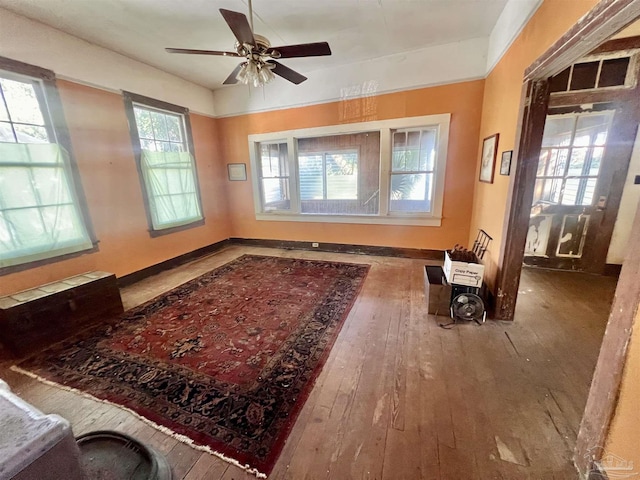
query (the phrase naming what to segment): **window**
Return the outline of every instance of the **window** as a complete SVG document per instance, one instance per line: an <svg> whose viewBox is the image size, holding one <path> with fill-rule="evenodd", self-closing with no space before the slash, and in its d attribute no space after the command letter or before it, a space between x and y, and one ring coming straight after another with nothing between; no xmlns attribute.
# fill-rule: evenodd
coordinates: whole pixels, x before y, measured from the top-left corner
<svg viewBox="0 0 640 480"><path fill-rule="evenodd" d="M275 143L273 144L263 143L260 149L260 161L261 167L259 171L262 202L266 211L281 210L290 210L290 204L288 154L286 143Z"/></svg>
<svg viewBox="0 0 640 480"><path fill-rule="evenodd" d="M437 128L396 131L393 134L391 181L390 211L409 212L430 212L433 192L433 182Z"/></svg>
<svg viewBox="0 0 640 480"><path fill-rule="evenodd" d="M450 116L447 114L316 128L250 136L249 141L254 184L256 217L261 220L271 220L422 225L439 225L442 206L444 175Z"/></svg>
<svg viewBox="0 0 640 480"><path fill-rule="evenodd" d="M192 155L193 151L187 110L176 106L130 93L125 93L125 99L133 143L146 200L145 205L152 235L172 232L189 226L202 224L203 220L195 161Z"/></svg>
<svg viewBox="0 0 640 480"><path fill-rule="evenodd" d="M608 131L613 117L612 111L551 116L546 121L537 173L534 195L534 203L540 203L566 205L593 205L596 186L605 149Z"/></svg>
<svg viewBox="0 0 640 480"><path fill-rule="evenodd" d="M48 105L59 105L52 72L5 59L0 60L0 267L10 267L92 249L93 244L78 198L69 152L60 142L60 137L66 136L60 119L56 119L56 129ZM39 79L20 72L40 73Z"/></svg>
<svg viewBox="0 0 640 480"><path fill-rule="evenodd" d="M298 157L299 163L300 187L301 200L352 200L358 198L358 151L344 151L342 152L300 153Z"/></svg>
<svg viewBox="0 0 640 480"><path fill-rule="evenodd" d="M634 85L634 73L633 68L629 68L632 64L632 58L628 54L620 53L616 53L611 57L603 58L599 58L589 61L584 61L571 65L551 79L550 88L550 93L562 93L570 91L575 91L613 87L630 87Z"/></svg>

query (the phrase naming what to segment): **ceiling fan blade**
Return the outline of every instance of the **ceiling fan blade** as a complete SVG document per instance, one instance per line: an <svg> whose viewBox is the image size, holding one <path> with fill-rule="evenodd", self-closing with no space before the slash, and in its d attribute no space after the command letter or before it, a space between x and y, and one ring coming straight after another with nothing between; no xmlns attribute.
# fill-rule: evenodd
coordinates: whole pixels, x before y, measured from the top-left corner
<svg viewBox="0 0 640 480"><path fill-rule="evenodd" d="M246 16L244 14L224 9L219 9L220 12L231 30L240 44L244 44L255 45L255 40L249 23Z"/></svg>
<svg viewBox="0 0 640 480"><path fill-rule="evenodd" d="M172 48L164 48L168 53L191 54L223 56L240 57L239 53L233 52L218 51L204 50L192 49Z"/></svg>
<svg viewBox="0 0 640 480"><path fill-rule="evenodd" d="M225 85L230 85L237 84L238 82L237 78L236 78L242 67L243 63L240 63L231 73L225 80L223 83Z"/></svg>
<svg viewBox="0 0 640 480"><path fill-rule="evenodd" d="M287 80L297 85L308 79L306 77L284 65L278 62L270 60L268 63L275 65L272 71L274 74L278 75Z"/></svg>
<svg viewBox="0 0 640 480"><path fill-rule="evenodd" d="M315 42L317 43L312 43L275 47L271 49L276 51L281 55L277 58L311 57L309 56L326 56L332 54L329 44L326 42Z"/></svg>

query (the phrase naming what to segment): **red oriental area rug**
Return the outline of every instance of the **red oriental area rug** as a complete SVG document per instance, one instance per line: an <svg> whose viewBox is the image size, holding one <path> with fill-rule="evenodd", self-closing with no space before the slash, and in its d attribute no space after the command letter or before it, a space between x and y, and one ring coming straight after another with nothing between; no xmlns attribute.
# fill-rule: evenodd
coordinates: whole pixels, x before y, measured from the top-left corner
<svg viewBox="0 0 640 480"><path fill-rule="evenodd" d="M368 272L368 265L246 255L127 312L114 323L94 328L22 362L17 370L60 384L125 407L154 423L260 476L270 473L300 410L305 402Z"/></svg>

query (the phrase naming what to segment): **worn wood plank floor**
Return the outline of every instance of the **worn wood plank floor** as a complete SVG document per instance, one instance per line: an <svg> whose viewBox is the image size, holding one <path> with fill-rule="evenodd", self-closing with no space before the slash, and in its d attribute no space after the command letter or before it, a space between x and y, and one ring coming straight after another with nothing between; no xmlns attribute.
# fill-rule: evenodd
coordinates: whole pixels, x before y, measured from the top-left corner
<svg viewBox="0 0 640 480"><path fill-rule="evenodd" d="M459 325L448 331L437 326L447 318L427 315L423 291L423 261L393 258L241 247L231 247L219 253L147 279L121 291L127 309L246 253L367 263L372 267L362 290L270 477L276 479L465 479L577 479L570 459L615 287L615 279L579 274L525 269L514 323L488 321L484 326ZM58 413L71 421L75 435L98 429L112 429L130 434L166 453L178 480L226 480L252 478L241 470L207 454L203 454L155 430L125 411L38 382L8 370L3 366L0 373L16 393L46 413Z"/></svg>

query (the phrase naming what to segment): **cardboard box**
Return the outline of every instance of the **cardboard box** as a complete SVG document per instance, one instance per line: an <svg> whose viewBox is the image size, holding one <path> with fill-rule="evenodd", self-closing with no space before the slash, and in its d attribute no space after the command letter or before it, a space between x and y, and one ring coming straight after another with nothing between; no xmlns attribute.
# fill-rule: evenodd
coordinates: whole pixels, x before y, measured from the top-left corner
<svg viewBox="0 0 640 480"><path fill-rule="evenodd" d="M484 265L477 263L471 263L452 261L447 250L445 253L444 271L447 281L452 284L474 287L481 287L484 273Z"/></svg>
<svg viewBox="0 0 640 480"><path fill-rule="evenodd" d="M452 287L446 280L443 270L440 266L425 266L424 273L425 299L428 306L428 313L438 315L449 315Z"/></svg>

